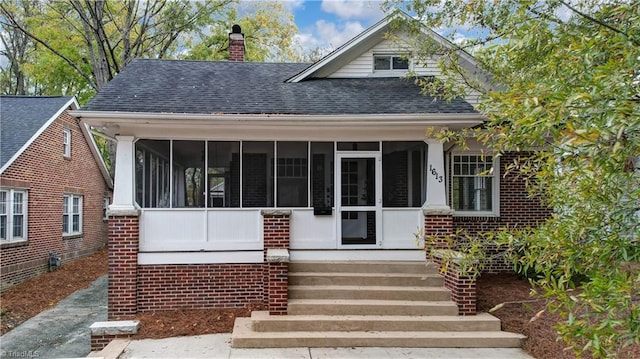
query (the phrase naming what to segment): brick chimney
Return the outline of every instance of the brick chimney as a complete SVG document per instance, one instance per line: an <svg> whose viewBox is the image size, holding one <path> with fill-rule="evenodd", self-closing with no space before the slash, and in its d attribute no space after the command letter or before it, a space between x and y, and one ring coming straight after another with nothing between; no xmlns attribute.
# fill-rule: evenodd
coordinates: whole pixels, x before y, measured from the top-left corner
<svg viewBox="0 0 640 359"><path fill-rule="evenodd" d="M241 31L241 27L236 24L232 26L232 31L229 35L229 61L237 61L244 62L245 50L244 35Z"/></svg>

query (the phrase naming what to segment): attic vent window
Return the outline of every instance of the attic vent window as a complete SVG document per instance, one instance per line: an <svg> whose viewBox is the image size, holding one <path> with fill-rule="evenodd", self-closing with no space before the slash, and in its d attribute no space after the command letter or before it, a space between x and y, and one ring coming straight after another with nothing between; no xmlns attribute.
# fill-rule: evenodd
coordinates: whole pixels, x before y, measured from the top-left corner
<svg viewBox="0 0 640 359"><path fill-rule="evenodd" d="M409 62L407 58L401 56L395 55L374 55L374 71L395 70L409 70Z"/></svg>

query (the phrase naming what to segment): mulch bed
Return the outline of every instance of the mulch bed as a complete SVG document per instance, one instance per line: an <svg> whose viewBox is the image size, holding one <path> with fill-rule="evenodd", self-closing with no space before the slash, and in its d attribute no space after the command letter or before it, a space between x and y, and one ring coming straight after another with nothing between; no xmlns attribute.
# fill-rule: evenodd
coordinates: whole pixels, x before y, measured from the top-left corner
<svg viewBox="0 0 640 359"><path fill-rule="evenodd" d="M9 289L0 295L0 334L4 334L23 322L45 310L54 306L60 301L76 291L87 287L92 282L101 276L107 274L107 249L103 249L89 256L63 264L58 270L40 275Z"/></svg>

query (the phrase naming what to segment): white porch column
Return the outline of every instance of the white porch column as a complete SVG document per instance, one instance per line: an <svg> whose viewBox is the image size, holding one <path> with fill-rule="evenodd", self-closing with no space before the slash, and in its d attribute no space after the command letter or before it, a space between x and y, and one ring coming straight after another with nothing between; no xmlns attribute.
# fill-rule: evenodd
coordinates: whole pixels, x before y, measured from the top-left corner
<svg viewBox="0 0 640 359"><path fill-rule="evenodd" d="M435 138L429 138L424 141L428 144L427 169L427 179L426 183L427 187L426 196L426 201L423 205L423 209L431 211L440 211L447 212L451 210L447 203L446 186L443 143Z"/></svg>
<svg viewBox="0 0 640 359"><path fill-rule="evenodd" d="M134 203L134 157L135 153L133 144L134 136L116 136L117 141L116 154L113 202L109 207L109 211L114 212L121 212L136 211Z"/></svg>

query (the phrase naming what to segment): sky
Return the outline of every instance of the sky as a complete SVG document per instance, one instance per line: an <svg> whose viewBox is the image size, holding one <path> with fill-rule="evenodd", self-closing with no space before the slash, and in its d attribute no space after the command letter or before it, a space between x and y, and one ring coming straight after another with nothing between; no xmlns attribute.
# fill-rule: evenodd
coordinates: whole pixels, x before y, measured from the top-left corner
<svg viewBox="0 0 640 359"><path fill-rule="evenodd" d="M293 14L295 22L299 30L298 41L307 50L316 48L327 49L335 49L384 17L384 14L380 8L382 2L378 0L291 0L283 2Z"/></svg>

